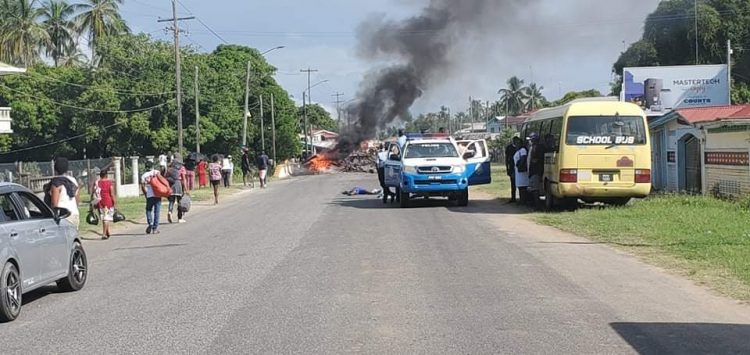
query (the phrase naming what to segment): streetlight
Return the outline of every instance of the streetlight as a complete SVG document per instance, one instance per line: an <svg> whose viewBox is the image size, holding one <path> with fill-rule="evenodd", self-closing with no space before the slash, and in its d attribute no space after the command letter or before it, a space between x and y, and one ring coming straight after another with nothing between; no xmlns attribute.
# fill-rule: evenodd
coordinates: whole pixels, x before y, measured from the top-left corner
<svg viewBox="0 0 750 355"><path fill-rule="evenodd" d="M313 88L322 84L327 83L330 81L328 80L323 80L311 86L306 90L304 92L308 94L308 98L310 97L309 95L309 91Z"/></svg>
<svg viewBox="0 0 750 355"><path fill-rule="evenodd" d="M261 53L261 56L265 56L264 55L271 52L275 50L286 48L285 46L278 46L273 48L272 48L266 51Z"/></svg>

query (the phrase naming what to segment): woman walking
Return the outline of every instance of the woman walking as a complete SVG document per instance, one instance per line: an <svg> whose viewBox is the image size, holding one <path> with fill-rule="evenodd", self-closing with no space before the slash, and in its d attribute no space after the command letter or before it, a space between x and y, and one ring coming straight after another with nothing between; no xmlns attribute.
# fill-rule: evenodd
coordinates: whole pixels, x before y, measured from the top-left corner
<svg viewBox="0 0 750 355"><path fill-rule="evenodd" d="M103 239L106 240L110 238L111 234L111 225L113 222L113 218L115 209L115 190L113 181L108 178L108 170L102 170L99 175L100 178L96 181L95 190L98 194L99 199L98 207L103 227Z"/></svg>
<svg viewBox="0 0 750 355"><path fill-rule="evenodd" d="M177 211L178 223L185 223L183 216L183 212L179 207L180 202L185 192L185 187L187 186L186 179L186 170L183 164L182 157L176 153L167 171L167 181L171 184L172 194L168 199L168 219L169 223L173 223L172 215L175 205L178 206Z"/></svg>
<svg viewBox="0 0 750 355"><path fill-rule="evenodd" d="M214 194L215 205L218 204L218 190L222 180L222 165L220 164L220 160L218 155L214 155L212 158L212 163L210 163L208 167L209 175Z"/></svg>
<svg viewBox="0 0 750 355"><path fill-rule="evenodd" d="M207 187L208 183L207 172L207 167L208 165L205 159L201 159L197 166L197 171L199 179L199 188L202 188Z"/></svg>

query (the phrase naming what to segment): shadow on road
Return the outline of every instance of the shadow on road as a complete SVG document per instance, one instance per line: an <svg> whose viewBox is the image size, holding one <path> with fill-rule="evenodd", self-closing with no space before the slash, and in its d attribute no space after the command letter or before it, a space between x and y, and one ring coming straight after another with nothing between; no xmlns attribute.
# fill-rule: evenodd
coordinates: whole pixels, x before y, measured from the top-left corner
<svg viewBox="0 0 750 355"><path fill-rule="evenodd" d="M22 300L23 306L26 306L42 298L51 294L60 293L60 291L57 286L53 285L48 285L35 290L28 293L24 294Z"/></svg>
<svg viewBox="0 0 750 355"><path fill-rule="evenodd" d="M411 199L410 205L409 209L422 208L432 208L443 207L448 208L451 212L466 213L475 213L516 214L524 214L533 212L530 208L514 205L505 204L506 200L497 199L495 200L471 200L468 207L457 207L455 203L444 198L433 198L427 199L421 198ZM389 202L385 204L374 196L360 196L348 198L345 197L334 199L330 204L344 207L362 209L377 209L400 208L399 202L393 203Z"/></svg>
<svg viewBox="0 0 750 355"><path fill-rule="evenodd" d="M750 354L750 325L734 324L688 323L611 323L611 327L640 354Z"/></svg>

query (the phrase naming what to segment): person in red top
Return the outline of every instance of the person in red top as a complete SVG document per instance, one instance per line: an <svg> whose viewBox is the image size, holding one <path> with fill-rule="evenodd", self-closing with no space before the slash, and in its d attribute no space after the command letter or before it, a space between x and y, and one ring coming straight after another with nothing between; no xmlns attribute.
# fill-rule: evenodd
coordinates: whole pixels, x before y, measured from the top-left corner
<svg viewBox="0 0 750 355"><path fill-rule="evenodd" d="M207 167L208 165L205 159L201 159L197 166L197 171L199 179L199 188L203 188L207 186L208 184L207 171Z"/></svg>
<svg viewBox="0 0 750 355"><path fill-rule="evenodd" d="M110 227L113 221L115 202L115 189L113 181L108 178L108 171L103 169L100 173L100 179L96 182L95 193L98 194L99 202L97 206L99 210L103 224L103 239L109 239L111 235Z"/></svg>

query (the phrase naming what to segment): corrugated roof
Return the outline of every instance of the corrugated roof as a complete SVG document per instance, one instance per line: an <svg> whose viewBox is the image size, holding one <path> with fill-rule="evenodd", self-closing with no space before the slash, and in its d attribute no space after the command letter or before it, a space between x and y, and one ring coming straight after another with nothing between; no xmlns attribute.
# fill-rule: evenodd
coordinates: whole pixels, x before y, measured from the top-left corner
<svg viewBox="0 0 750 355"><path fill-rule="evenodd" d="M691 124L715 121L726 119L750 119L750 105L735 105L731 106L724 106L680 109L676 110L680 117Z"/></svg>

